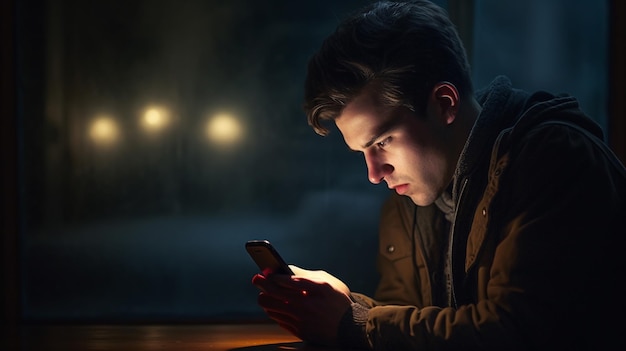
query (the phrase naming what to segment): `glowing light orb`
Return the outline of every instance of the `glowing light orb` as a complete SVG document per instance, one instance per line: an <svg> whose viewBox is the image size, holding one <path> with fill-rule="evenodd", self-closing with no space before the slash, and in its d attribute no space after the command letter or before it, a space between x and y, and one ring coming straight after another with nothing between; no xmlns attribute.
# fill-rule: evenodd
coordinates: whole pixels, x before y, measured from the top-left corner
<svg viewBox="0 0 626 351"><path fill-rule="evenodd" d="M206 131L209 138L213 141L220 144L232 144L240 140L243 136L243 129L241 124L237 119L237 118L229 114L218 114L209 120Z"/></svg>
<svg viewBox="0 0 626 351"><path fill-rule="evenodd" d="M164 109L156 107L150 107L145 110L142 119L142 124L145 129L149 131L157 131L163 129L167 125L169 121L169 117L168 112Z"/></svg>
<svg viewBox="0 0 626 351"><path fill-rule="evenodd" d="M111 117L105 116L100 116L95 119L92 123L89 129L89 135L92 140L97 143L102 144L111 144L118 140L119 135L119 131L118 127L116 123Z"/></svg>

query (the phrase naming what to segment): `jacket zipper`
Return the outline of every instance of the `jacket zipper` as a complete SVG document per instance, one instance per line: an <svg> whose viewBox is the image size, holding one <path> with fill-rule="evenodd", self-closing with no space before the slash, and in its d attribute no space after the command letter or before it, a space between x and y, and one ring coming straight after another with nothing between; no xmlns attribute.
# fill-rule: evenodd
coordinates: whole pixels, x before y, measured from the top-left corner
<svg viewBox="0 0 626 351"><path fill-rule="evenodd" d="M448 279L448 287L447 291L448 297L448 305L457 308L457 304L456 297L454 289L455 287L453 273L454 275L453 254L453 246L455 229L456 225L457 215L461 206L459 206L462 202L463 196L465 192L466 186L468 182L468 178L465 178L462 185L459 195L457 203L455 205L456 207L453 220L451 224L449 235L447 254L447 259L448 265L447 269Z"/></svg>

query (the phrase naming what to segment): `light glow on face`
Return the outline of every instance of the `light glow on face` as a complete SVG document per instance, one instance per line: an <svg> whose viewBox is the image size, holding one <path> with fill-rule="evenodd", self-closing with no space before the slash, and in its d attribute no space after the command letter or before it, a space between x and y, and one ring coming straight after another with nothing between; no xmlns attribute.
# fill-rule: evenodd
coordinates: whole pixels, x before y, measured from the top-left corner
<svg viewBox="0 0 626 351"><path fill-rule="evenodd" d="M211 141L219 144L226 145L234 144L243 138L243 128L239 120L233 115L226 113L220 113L211 118L208 123L206 129L207 135Z"/></svg>
<svg viewBox="0 0 626 351"><path fill-rule="evenodd" d="M119 136L119 129L116 123L112 117L103 115L104 116L98 116L92 123L89 129L89 135L92 141L98 144L104 145L108 145L113 144L118 140Z"/></svg>

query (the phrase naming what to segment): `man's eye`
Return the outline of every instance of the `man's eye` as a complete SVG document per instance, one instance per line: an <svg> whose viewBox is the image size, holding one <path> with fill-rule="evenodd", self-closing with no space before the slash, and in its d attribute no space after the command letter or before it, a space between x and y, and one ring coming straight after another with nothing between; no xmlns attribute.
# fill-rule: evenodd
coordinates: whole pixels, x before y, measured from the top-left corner
<svg viewBox="0 0 626 351"><path fill-rule="evenodd" d="M390 142L391 141L391 137L388 137L384 139L376 144L379 148L383 148L387 146Z"/></svg>

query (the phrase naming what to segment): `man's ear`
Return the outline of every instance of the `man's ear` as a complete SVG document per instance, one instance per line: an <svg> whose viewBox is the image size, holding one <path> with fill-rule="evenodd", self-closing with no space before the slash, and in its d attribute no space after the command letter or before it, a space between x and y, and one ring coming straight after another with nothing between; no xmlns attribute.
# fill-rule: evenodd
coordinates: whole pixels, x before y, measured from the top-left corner
<svg viewBox="0 0 626 351"><path fill-rule="evenodd" d="M457 88L452 83L446 82L439 82L434 86L429 100L429 104L433 111L444 120L447 125L453 123L458 113L460 100L459 94Z"/></svg>

